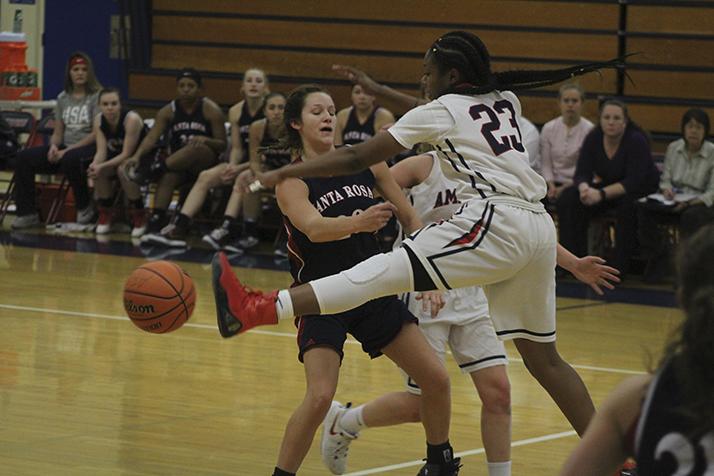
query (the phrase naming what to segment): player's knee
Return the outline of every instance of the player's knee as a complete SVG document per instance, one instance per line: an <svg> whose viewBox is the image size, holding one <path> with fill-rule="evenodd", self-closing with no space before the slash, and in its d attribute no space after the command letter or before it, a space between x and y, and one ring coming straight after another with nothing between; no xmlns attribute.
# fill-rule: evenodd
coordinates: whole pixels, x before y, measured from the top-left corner
<svg viewBox="0 0 714 476"><path fill-rule="evenodd" d="M484 410L490 413L506 414L510 414L511 408L511 392L510 383L507 377L504 374L503 378L492 379L488 384L488 387L480 394Z"/></svg>
<svg viewBox="0 0 714 476"><path fill-rule="evenodd" d="M326 414L330 407L334 396L334 390L330 390L325 388L326 389L316 389L309 391L306 395L306 402L312 412L319 414Z"/></svg>
<svg viewBox="0 0 714 476"><path fill-rule="evenodd" d="M422 395L444 394L445 395L450 393L450 382L448 373L443 366L438 366L435 370L425 377L422 382L417 382L422 391Z"/></svg>

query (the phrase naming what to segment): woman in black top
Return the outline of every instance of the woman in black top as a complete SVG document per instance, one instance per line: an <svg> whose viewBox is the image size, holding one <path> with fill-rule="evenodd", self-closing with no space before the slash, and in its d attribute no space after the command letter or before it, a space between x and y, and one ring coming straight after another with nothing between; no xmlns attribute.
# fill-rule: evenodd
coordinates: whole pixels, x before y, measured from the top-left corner
<svg viewBox="0 0 714 476"><path fill-rule="evenodd" d="M678 296L686 317L655 372L627 379L617 387L603 404L591 422L582 440L565 464L560 476L609 476L626 457L635 456L639 475L669 475L704 476L711 475L714 465L714 326L714 225L708 225L699 231L681 247L678 262Z"/></svg>
<svg viewBox="0 0 714 476"><path fill-rule="evenodd" d="M97 234L108 234L111 228L113 199L114 191L113 187L118 168L132 155L145 135L145 129L141 116L134 111L123 109L119 91L115 88L106 88L99 92L99 108L101 112L94 120L94 131L96 138L96 152L93 160L88 169L88 177L94 180L96 198L99 206L99 219L96 230ZM139 237L143 233L146 223L142 194L139 186L123 174L119 174L119 180L131 207L132 237Z"/></svg>
<svg viewBox="0 0 714 476"><path fill-rule="evenodd" d="M448 440L450 402L448 376L415 324L416 320L395 295L373 300L357 308L331 316L306 315L295 318L298 329L299 359L304 362L307 385L305 398L287 424L274 476L295 475L309 449L315 432L329 411L345 411L331 403L335 392L343 353L342 348L348 332L362 343L363 350L373 358L385 354L428 390L424 389L423 419L428 441L441 459L448 452L449 467L458 466L458 459L454 460ZM394 211L407 230L414 231L421 223L383 162L357 174L340 177L286 180L276 187L276 194L289 236L288 246L292 275L296 284L344 270L378 253L379 247L374 233L384 226ZM334 101L327 93L314 86L303 86L290 93L284 113L290 147L301 156L296 161L311 161L332 149L336 122ZM390 202L378 204L372 190L374 186ZM429 460L436 457L430 453Z"/></svg>
<svg viewBox="0 0 714 476"><path fill-rule="evenodd" d="M601 104L599 125L594 128L584 140L576 168L573 186L563 191L557 202L557 210L559 223L560 243L578 256L587 255L587 228L591 218L612 210L616 216L615 257L613 265L624 274L627 270L636 240L636 200L657 190L658 173L651 156L648 138L642 130L629 119L625 104L618 100L610 99Z"/></svg>

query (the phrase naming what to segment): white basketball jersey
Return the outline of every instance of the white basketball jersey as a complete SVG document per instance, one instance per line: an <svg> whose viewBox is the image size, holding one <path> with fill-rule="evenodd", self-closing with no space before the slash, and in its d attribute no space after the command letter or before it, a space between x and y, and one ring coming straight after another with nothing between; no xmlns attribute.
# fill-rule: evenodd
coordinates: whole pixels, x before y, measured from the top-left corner
<svg viewBox="0 0 714 476"><path fill-rule="evenodd" d="M459 194L459 183L445 177L442 172L436 152L431 152L433 159L431 171L426 180L408 190L407 196L419 217L426 224L449 219L460 207L464 200ZM446 304L437 317L438 321L463 324L466 320L484 317L488 316L488 304L483 290L477 286L460 288L444 292ZM421 307L421 302L414 301L414 297L410 296L408 304L411 311L417 315L421 315L414 310ZM402 234L401 229L397 240L394 244L395 248L399 246Z"/></svg>
<svg viewBox="0 0 714 476"><path fill-rule="evenodd" d="M427 104L411 110L388 130L403 147L411 148L418 143L428 143L434 146L442 163L442 169L446 177L457 182L459 192L464 199L504 196L516 197L535 204L545 196L547 190L546 181L530 167L522 133L517 125L521 112L521 105L515 94L509 91L501 92L495 91L484 95L472 96L457 94L447 94Z"/></svg>

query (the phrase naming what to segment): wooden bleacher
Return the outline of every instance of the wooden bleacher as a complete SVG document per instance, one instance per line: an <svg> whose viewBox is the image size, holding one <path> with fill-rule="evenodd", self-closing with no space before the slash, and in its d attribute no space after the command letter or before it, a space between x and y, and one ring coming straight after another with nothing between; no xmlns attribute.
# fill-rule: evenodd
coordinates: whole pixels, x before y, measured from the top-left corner
<svg viewBox="0 0 714 476"><path fill-rule="evenodd" d="M226 108L239 100L241 73L252 66L263 68L271 77L271 89L286 92L305 81L323 84L333 95L339 108L349 104L349 85L329 70L332 63L347 63L364 69L379 80L410 94L416 94L424 51L439 34L456 28L477 32L491 50L494 70L560 67L574 62L604 60L622 53L640 53L628 59L627 78L609 70L580 79L590 98L606 95L624 95L633 118L653 134L655 150L661 152L678 133L681 114L689 107L702 107L714 116L714 89L710 87L714 61L714 6L704 2L523 1L365 0L358 2L312 1L290 2L278 0L245 1L219 0L153 0L152 17L151 68L131 72L129 84L130 103L150 118L158 108L175 96L174 71L189 65L204 72L206 93ZM555 99L557 86L520 94L525 115L539 126L559 114ZM586 101L584 115L592 120L597 117L597 100ZM396 108L386 101L383 106Z"/></svg>

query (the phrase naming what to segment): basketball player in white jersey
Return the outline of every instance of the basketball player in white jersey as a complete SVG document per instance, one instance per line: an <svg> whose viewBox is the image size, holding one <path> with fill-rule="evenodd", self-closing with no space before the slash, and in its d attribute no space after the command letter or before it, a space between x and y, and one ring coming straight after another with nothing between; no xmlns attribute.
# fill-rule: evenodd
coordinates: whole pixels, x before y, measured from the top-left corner
<svg viewBox="0 0 714 476"><path fill-rule="evenodd" d="M419 318L420 329L443 361L448 347L462 372L470 376L482 402L481 415L481 433L486 455L489 476L511 476L510 449L511 440L510 385L506 371L507 359L503 343L498 339L489 316L488 303L482 289L477 286L446 291L439 302L429 301L430 296L423 297L420 293L406 293L403 297L410 311ZM324 422L321 449L323 462L335 475L345 472L348 447L362 429L420 421L419 402L420 388L405 374L406 387L404 392L392 392L354 409L334 402ZM389 169L399 185L408 191L408 198L422 221L427 224L449 219L464 203L457 194L458 183L447 179L443 174L437 154L433 152L407 158ZM586 272L597 272L597 261L588 257L574 261ZM395 244L395 248L401 245L399 239ZM580 277L584 272L575 270Z"/></svg>
<svg viewBox="0 0 714 476"><path fill-rule="evenodd" d="M428 96L434 100L405 114L393 127L354 147L335 150L309 163L297 164L258 176L263 186L272 186L289 177L328 176L353 173L424 142L436 148L446 177L459 183L458 193L467 200L449 220L431 224L409 236L398 250L373 257L344 272L286 290L263 293L249 292L234 276L226 259L214 258L214 287L218 316L226 337L262 324L275 324L280 319L301 315L340 312L380 296L411 291L446 290L476 285L484 287L496 333L503 340L512 338L529 371L549 393L578 433L583 434L595 410L581 377L559 356L555 344L555 276L556 254L565 268L574 257L558 248L554 223L540 202L546 192L546 182L530 168L517 121L521 109L519 101L510 90L545 86L604 67L613 67L617 62L581 65L554 71L520 71L492 73L487 49L477 36L458 30L437 39L425 54L423 81ZM587 277L590 286L602 286L615 276L606 268Z"/></svg>

